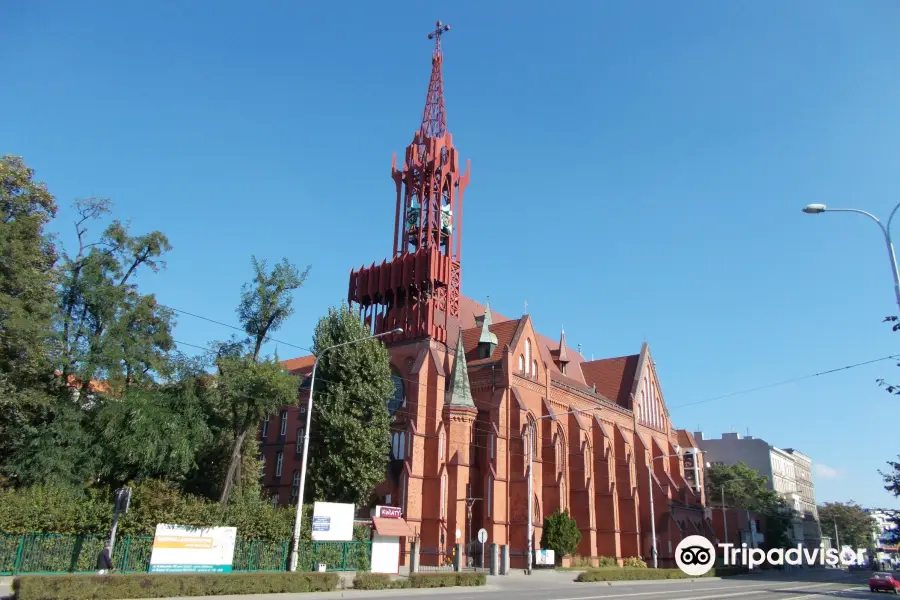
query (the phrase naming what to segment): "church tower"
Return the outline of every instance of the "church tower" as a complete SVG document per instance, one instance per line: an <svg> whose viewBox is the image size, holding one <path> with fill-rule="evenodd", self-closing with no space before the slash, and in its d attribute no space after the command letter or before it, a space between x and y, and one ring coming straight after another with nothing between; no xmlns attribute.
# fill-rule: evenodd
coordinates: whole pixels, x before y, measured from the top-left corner
<svg viewBox="0 0 900 600"><path fill-rule="evenodd" d="M442 74L442 36L451 28L438 21L435 30L427 36L434 41L431 75L421 125L407 149L399 169L395 153L391 172L396 186L393 250L390 260L351 271L348 298L351 305L357 305L365 322L376 335L400 327L405 331L388 339L392 340L429 338L442 343L448 342L448 332L458 328L461 286L462 214L464 192L468 184L470 165L467 160L465 173L461 172L459 156L447 127Z"/></svg>

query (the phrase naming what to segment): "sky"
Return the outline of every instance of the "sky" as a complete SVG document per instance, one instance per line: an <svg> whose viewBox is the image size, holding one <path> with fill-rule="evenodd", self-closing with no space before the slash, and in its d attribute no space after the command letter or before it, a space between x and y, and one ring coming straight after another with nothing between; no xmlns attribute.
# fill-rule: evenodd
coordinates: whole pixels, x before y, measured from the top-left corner
<svg viewBox="0 0 900 600"><path fill-rule="evenodd" d="M800 208L812 202L867 210L886 219L900 197L900 5L890 1L751 1L455 2L331 3L213 0L147 2L7 0L0 5L0 53L7 69L0 101L0 152L21 155L57 197L61 210L53 228L71 248L73 199L108 196L136 234L161 229L173 245L163 273L142 275L139 284L169 306L236 326L241 285L250 277L250 256L311 266L308 282L295 296L296 313L276 336L281 359L305 353L317 318L346 297L349 269L386 258L393 244L394 187L390 174L392 152L402 153L420 122L430 71L431 42L425 37L439 18L453 27L444 40L444 81L449 127L461 156L473 161L464 214L463 293L514 317L528 310L538 329L554 338L564 325L568 343L595 358L634 354L648 340L674 425L711 436L735 430L812 456L818 502L852 500L867 506L900 507L883 486L878 470L899 453L895 423L899 399L875 385L878 378L900 382L899 360L885 360L814 377L809 375L900 353L900 336L881 320L898 312L884 240L875 223L852 213L805 215ZM187 353L234 333L224 326L180 313L175 336Z"/></svg>

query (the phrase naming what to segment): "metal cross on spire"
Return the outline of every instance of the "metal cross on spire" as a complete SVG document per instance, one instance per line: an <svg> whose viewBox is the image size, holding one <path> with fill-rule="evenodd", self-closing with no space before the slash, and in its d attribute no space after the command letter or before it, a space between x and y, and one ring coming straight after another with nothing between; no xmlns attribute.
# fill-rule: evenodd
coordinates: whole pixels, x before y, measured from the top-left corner
<svg viewBox="0 0 900 600"><path fill-rule="evenodd" d="M444 24L440 21L437 21L435 30L428 34L428 39L435 39L435 45L434 56L436 57L441 55L441 39L443 34L451 29L449 24Z"/></svg>
<svg viewBox="0 0 900 600"><path fill-rule="evenodd" d="M432 60L433 66L421 126L421 131L424 136L430 138L444 137L447 127L446 114L444 102L441 66L442 60L441 39L443 34L450 30L450 26L437 21L435 30L428 34L428 38L436 40Z"/></svg>

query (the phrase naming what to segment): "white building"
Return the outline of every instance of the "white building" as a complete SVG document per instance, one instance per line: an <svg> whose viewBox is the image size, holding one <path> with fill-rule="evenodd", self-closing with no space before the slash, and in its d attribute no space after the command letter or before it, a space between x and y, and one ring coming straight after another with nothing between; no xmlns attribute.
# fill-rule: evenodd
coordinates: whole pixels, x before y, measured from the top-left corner
<svg viewBox="0 0 900 600"><path fill-rule="evenodd" d="M878 529L877 533L873 535L874 541L877 548L896 548L898 544L896 537L900 534L897 530L897 524L896 519L900 518L900 511L889 509L866 509L866 511L876 522Z"/></svg>
<svg viewBox="0 0 900 600"><path fill-rule="evenodd" d="M720 439L707 439L700 431L693 433L707 461L713 464L733 465L742 462L766 478L770 489L779 493L798 516L794 523L793 536L796 542L808 547L817 547L824 541L819 524L814 485L812 478L812 462L810 458L795 449L782 449L775 447L760 439L735 433L724 433Z"/></svg>

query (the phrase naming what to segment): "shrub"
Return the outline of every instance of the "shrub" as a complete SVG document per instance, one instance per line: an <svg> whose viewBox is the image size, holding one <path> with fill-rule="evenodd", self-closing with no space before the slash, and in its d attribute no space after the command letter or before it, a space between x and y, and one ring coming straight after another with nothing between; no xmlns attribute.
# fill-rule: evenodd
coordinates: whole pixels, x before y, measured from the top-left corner
<svg viewBox="0 0 900 600"><path fill-rule="evenodd" d="M409 587L416 588L429 588L463 586L468 587L486 585L486 575L483 573L417 573L409 575Z"/></svg>
<svg viewBox="0 0 900 600"><path fill-rule="evenodd" d="M593 557L576 556L572 558L571 567L576 568L593 568Z"/></svg>
<svg viewBox="0 0 900 600"><path fill-rule="evenodd" d="M339 577L333 573L231 573L225 574L151 574L38 576L17 577L13 584L16 600L45 600L51 598L61 600L114 600L138 598L158 598L188 596L319 592L336 590Z"/></svg>
<svg viewBox="0 0 900 600"><path fill-rule="evenodd" d="M576 578L577 582L621 581L642 580L689 579L712 577L724 577L738 575L748 572L745 568L735 567L716 568L701 576L689 576L679 569L666 569L628 568L609 567L589 570L582 573Z"/></svg>
<svg viewBox="0 0 900 600"><path fill-rule="evenodd" d="M618 562L615 557L602 556L599 557L599 561L598 568L613 567L619 567Z"/></svg>
<svg viewBox="0 0 900 600"><path fill-rule="evenodd" d="M628 557L624 559L624 567L629 568L635 568L646 569L647 565L645 561L638 557Z"/></svg>
<svg viewBox="0 0 900 600"><path fill-rule="evenodd" d="M410 587L410 582L407 580L392 580L389 574L361 572L356 574L353 585L353 589L370 590L377 590L398 589Z"/></svg>
<svg viewBox="0 0 900 600"><path fill-rule="evenodd" d="M557 563L565 556L571 556L576 552L582 536L575 519L571 518L567 509L563 511L557 510L545 518L541 540L541 549L553 549Z"/></svg>

